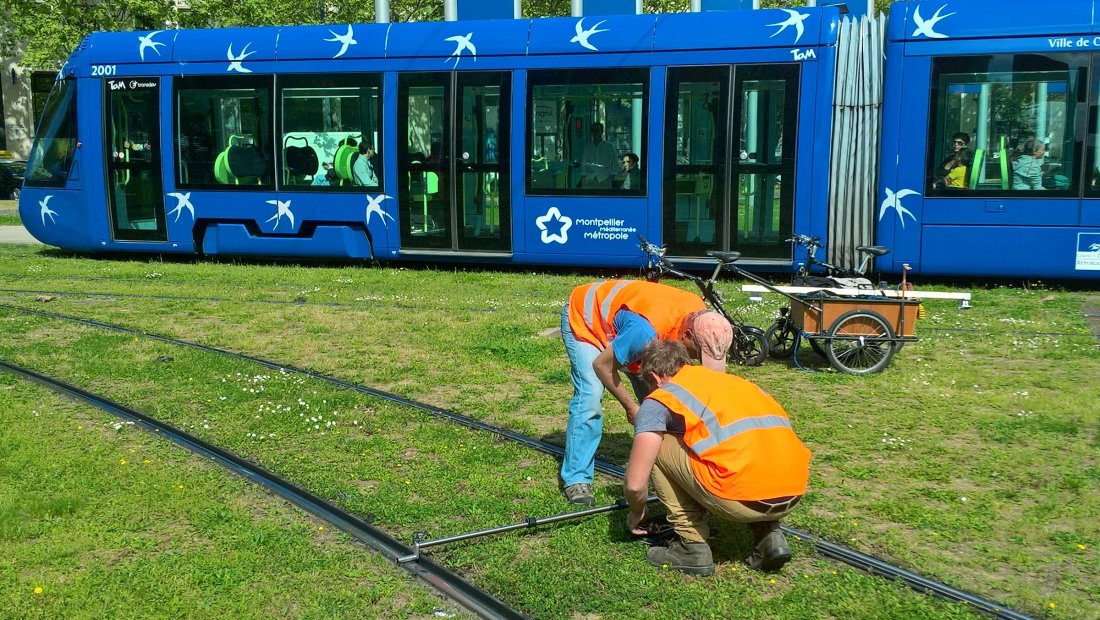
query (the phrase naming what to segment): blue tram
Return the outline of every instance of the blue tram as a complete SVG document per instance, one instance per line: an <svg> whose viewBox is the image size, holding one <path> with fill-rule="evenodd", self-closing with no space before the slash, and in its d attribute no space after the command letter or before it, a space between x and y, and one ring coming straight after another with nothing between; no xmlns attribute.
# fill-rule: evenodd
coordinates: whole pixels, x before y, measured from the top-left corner
<svg viewBox="0 0 1100 620"><path fill-rule="evenodd" d="M1034 276L1100 279L1100 144L1097 140L1100 87L1100 17L1092 0L1072 0L1041 6L1018 1L895 3L889 20L879 190L877 241L894 251L880 260L879 268L896 272L905 262L921 273L991 276ZM954 149L960 149L969 161L966 173L947 183Z"/></svg>
<svg viewBox="0 0 1100 620"><path fill-rule="evenodd" d="M908 2L895 5L888 21L885 72L853 72L838 51L847 22L835 6L755 11L432 23L374 24L94 33L67 60L41 119L20 204L22 220L32 235L54 246L83 250L626 267L639 264L636 232L667 245L670 256L691 260L712 249L741 251L746 266L788 271L804 260L785 240L795 233L819 235L836 251L857 241L893 247L877 268L894 273L907 263L918 273L1072 277L1100 275L1100 222L1096 98L1089 45L1100 45L1092 0L1073 0L1041 15L1018 18L1034 5L1004 0L992 12L986 2ZM882 90L881 115L872 123L843 124L838 93L853 83ZM831 145L838 130L865 134L865 140L840 155ZM1016 187L1017 167L1033 185ZM842 189L861 184L865 198ZM967 135L963 149L954 149L957 134Z"/></svg>

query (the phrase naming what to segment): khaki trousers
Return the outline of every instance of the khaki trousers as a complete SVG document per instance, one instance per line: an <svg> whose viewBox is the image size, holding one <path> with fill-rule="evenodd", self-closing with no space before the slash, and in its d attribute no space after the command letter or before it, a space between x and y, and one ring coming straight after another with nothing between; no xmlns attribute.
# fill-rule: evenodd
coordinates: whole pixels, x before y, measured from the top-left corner
<svg viewBox="0 0 1100 620"><path fill-rule="evenodd" d="M777 521L790 512L793 507L767 514L755 511L736 501L717 497L699 484L692 469L689 449L680 436L664 433L663 441L651 477L656 494L668 512L668 521L678 535L686 542L705 542L709 537L709 526L706 518L709 511L724 519L740 523Z"/></svg>

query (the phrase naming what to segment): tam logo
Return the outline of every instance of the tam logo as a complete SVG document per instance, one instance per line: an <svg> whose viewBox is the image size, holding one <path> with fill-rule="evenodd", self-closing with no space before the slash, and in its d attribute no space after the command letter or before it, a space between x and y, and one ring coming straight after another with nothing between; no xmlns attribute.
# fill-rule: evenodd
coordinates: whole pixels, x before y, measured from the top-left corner
<svg viewBox="0 0 1100 620"><path fill-rule="evenodd" d="M799 61L814 59L816 59L816 52L812 49L808 49L804 51L798 49L794 49L789 52L792 54L794 60Z"/></svg>

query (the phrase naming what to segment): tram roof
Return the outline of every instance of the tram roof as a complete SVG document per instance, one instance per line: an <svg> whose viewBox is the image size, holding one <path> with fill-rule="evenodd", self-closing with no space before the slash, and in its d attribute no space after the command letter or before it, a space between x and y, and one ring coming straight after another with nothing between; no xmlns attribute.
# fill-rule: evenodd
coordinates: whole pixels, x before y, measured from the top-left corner
<svg viewBox="0 0 1100 620"><path fill-rule="evenodd" d="M998 0L994 2L984 2L953 0L924 0L918 1L895 2L891 7L887 36L890 41L909 42L932 41L947 43L953 40L1039 36L1044 37L1062 37L1100 34L1100 18L1098 0L1061 0L1044 4L1029 0ZM1087 47L1093 48L1091 40Z"/></svg>
<svg viewBox="0 0 1100 620"><path fill-rule="evenodd" d="M459 48L465 68L476 68L465 42L474 47L476 57L576 54L611 54L756 48L806 48L836 43L839 9L831 7L648 15L628 15L471 21L349 24L125 32L100 32L89 35L77 52L80 64L116 64L232 62L244 56L244 61L415 58L451 59Z"/></svg>

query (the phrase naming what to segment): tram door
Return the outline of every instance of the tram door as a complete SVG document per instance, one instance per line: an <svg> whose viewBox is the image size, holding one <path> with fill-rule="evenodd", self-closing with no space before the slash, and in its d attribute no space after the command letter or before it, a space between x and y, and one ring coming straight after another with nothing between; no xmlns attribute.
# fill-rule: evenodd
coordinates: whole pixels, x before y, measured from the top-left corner
<svg viewBox="0 0 1100 620"><path fill-rule="evenodd" d="M747 258L790 258L790 245L784 242L792 234L794 178L794 146L796 142L799 68L796 64L687 67L670 69L665 135L666 173L663 220L663 239L672 254L684 256L702 255L708 250L737 250Z"/></svg>
<svg viewBox="0 0 1100 620"><path fill-rule="evenodd" d="M511 251L511 232L507 166L509 145L510 74L505 72L448 72L409 74L399 76L398 145L406 151L398 154L398 165L401 239L402 248L451 251Z"/></svg>
<svg viewBox="0 0 1100 620"><path fill-rule="evenodd" d="M167 241L160 159L160 147L159 78L105 79L106 96L105 157L107 164L107 190L112 239L116 240Z"/></svg>

